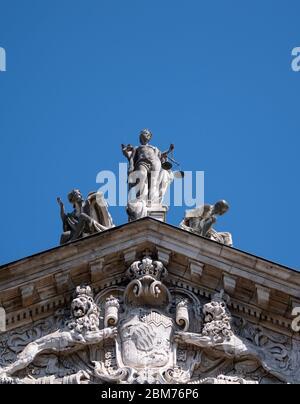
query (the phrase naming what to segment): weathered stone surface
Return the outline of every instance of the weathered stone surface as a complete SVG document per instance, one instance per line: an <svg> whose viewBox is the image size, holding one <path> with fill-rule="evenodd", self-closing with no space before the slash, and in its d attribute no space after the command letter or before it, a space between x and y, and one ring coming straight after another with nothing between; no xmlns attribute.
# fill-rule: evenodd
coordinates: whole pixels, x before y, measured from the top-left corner
<svg viewBox="0 0 300 404"><path fill-rule="evenodd" d="M201 277L203 273L204 265L204 264L194 260L190 260L190 271L192 276L195 275Z"/></svg>
<svg viewBox="0 0 300 404"><path fill-rule="evenodd" d="M147 254L140 261L136 261L128 268L125 288L111 289L109 298L101 293L94 300L92 290L89 286L77 287L71 305L70 316L52 321L44 327L37 325L33 332L19 331L18 343L7 344L13 350L2 355L0 374L0 384L69 384L94 383L184 384L256 384L262 381L269 383L300 382L300 365L294 358L298 353L299 341L295 341L244 322L241 329L239 318L233 318L228 308L229 297L222 291L213 295L206 301L198 298L194 292L181 287L174 289L168 288L165 282L168 276L168 271L161 262L153 259ZM215 355L220 365L216 366L212 359L203 361L204 357L211 358ZM52 357L51 373L50 377L47 356ZM100 316L101 308L105 310L104 323ZM227 374L220 376L220 370L227 368ZM60 353L64 353L64 363L60 362ZM10 341L8 334L3 340ZM38 362L40 371L35 371ZM19 352L17 358L12 352ZM76 352L77 360L72 359ZM56 325L57 330L50 331ZM104 341L108 341L103 345L99 344Z"/></svg>
<svg viewBox="0 0 300 404"><path fill-rule="evenodd" d="M226 274L224 274L223 278L224 290L231 295L234 295L234 293L236 289L237 279L234 277L230 276Z"/></svg>
<svg viewBox="0 0 300 404"><path fill-rule="evenodd" d="M112 229L0 268L0 301L7 313L7 332L0 334L0 370L2 383L104 383L111 382L134 383L194 383L198 384L295 383L300 383L300 337L291 328L293 318L291 312L300 300L300 273L245 253L148 218L121 227ZM269 270L274 267L274 277Z"/></svg>
<svg viewBox="0 0 300 404"><path fill-rule="evenodd" d="M267 307L270 301L270 296L271 290L268 288L264 287L260 285L256 285L257 299L258 305L263 307Z"/></svg>

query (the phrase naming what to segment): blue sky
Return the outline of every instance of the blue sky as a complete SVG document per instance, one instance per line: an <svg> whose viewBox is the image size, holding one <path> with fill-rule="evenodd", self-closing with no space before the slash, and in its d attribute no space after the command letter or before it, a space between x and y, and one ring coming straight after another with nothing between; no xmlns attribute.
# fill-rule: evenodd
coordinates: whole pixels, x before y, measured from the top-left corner
<svg viewBox="0 0 300 404"><path fill-rule="evenodd" d="M223 197L231 203L231 211L219 220L217 229L232 231L236 247L295 268L299 268L299 236L300 220L296 202L300 200L299 181L299 110L300 74L291 70L291 50L300 44L300 1L254 0L218 0L214 1L142 0L0 0L0 45L7 51L7 72L0 72L0 178L2 202L2 214L0 240L0 260L1 264L56 246L59 241L61 227L56 196L64 197L74 187L80 188L84 194L97 189L96 176L101 169L117 171L119 162L125 162L119 148L121 143L136 143L139 130L148 126L154 133L153 143L164 150L172 141L176 147L175 155L185 170L205 170L205 198L210 204ZM185 208L171 208L168 221L175 226L181 221ZM116 225L127 221L124 208L111 208Z"/></svg>

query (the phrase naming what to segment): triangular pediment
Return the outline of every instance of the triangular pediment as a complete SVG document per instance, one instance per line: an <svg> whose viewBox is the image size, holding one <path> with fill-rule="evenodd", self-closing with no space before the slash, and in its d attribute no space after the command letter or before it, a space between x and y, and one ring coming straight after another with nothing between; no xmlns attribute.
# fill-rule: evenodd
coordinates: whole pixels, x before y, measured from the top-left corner
<svg viewBox="0 0 300 404"><path fill-rule="evenodd" d="M168 282L175 287L179 285L208 297L212 294L223 289L230 296L232 309L246 316L289 331L291 318L289 314L300 299L300 274L295 271L235 249L187 232L180 229L150 218L145 218L69 244L62 246L4 266L0 267L0 294L2 303L7 312L8 329L14 328L33 320L43 318L51 314L60 306L70 299L75 287L83 283L88 283L97 291L123 282L128 268L135 260L140 258L144 251L148 250L168 268Z"/></svg>
<svg viewBox="0 0 300 404"><path fill-rule="evenodd" d="M300 307L300 274L296 271L150 218L145 218L0 267L0 299L6 314L7 329L0 342L9 348L2 355L7 366L0 370L0 383L62 383L91 383L115 382L138 383L173 383L226 384L299 382L298 356L300 339L292 329L294 307ZM71 377L67 366L60 378L62 364L56 354L57 369L54 373L47 368L47 356L43 359L41 355L49 349L55 353L65 352L65 343L68 348L66 360L77 362ZM40 377L29 377L29 365L37 366L39 357L44 366ZM72 357L74 346L79 356ZM89 369L90 373L82 372L82 367ZM28 354L33 349L34 357ZM88 358L82 363L79 358Z"/></svg>

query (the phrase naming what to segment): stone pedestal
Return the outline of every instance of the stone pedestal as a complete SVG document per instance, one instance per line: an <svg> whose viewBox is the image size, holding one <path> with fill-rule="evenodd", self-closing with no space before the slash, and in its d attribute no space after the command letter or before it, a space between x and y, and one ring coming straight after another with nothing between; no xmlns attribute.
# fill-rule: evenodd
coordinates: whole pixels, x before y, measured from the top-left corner
<svg viewBox="0 0 300 404"><path fill-rule="evenodd" d="M166 222L167 217L167 213L169 209L167 206L155 205L153 205L147 208L147 216L163 222Z"/></svg>

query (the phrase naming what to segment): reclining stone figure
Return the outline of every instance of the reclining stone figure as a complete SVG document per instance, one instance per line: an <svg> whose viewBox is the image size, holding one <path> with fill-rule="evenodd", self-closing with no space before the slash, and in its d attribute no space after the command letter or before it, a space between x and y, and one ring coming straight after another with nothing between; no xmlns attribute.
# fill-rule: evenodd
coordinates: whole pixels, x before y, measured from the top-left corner
<svg viewBox="0 0 300 404"><path fill-rule="evenodd" d="M217 204L211 205L207 204L191 210L187 210L185 216L184 220L180 223L179 227L182 229L213 240L229 246L233 246L232 238L231 234L227 232L218 232L212 228L217 220L217 216L220 216L224 214L229 210L229 206L227 202L222 200L215 203Z"/></svg>

